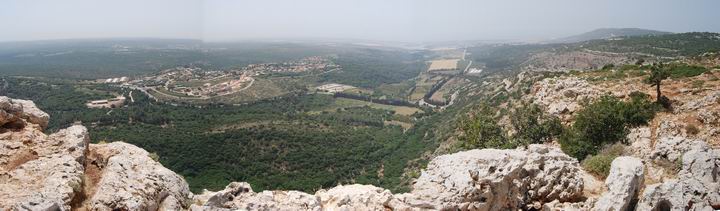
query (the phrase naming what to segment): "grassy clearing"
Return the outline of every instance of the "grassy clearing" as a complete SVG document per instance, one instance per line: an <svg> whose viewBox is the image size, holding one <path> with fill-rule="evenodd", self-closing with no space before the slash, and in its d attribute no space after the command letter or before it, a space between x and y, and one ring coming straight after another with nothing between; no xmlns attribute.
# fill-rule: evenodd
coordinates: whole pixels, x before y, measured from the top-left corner
<svg viewBox="0 0 720 211"><path fill-rule="evenodd" d="M334 111L339 108L347 108L368 106L372 108L394 111L398 115L409 116L418 112L422 113L423 111L417 108L401 106L396 106L373 103L364 101L352 99L342 98L336 98L334 103L332 107L324 110L329 111Z"/></svg>
<svg viewBox="0 0 720 211"><path fill-rule="evenodd" d="M423 98L426 93L439 81L443 78L439 76L433 76L425 74L421 74L418 78L414 90L410 96L410 100L413 101L417 101Z"/></svg>
<svg viewBox="0 0 720 211"><path fill-rule="evenodd" d="M403 99L407 96L409 91L414 85L415 84L407 80L407 82L391 84L384 84L375 89L378 95L379 94L386 96L388 98Z"/></svg>

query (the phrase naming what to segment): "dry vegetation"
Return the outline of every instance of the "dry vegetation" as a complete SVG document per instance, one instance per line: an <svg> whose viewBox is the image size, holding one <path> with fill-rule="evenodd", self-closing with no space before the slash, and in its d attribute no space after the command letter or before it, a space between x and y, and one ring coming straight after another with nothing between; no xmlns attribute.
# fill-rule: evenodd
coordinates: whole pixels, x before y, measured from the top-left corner
<svg viewBox="0 0 720 211"><path fill-rule="evenodd" d="M457 67L459 59L446 59L442 60L432 60L429 68L428 71L445 70L452 70L457 69Z"/></svg>

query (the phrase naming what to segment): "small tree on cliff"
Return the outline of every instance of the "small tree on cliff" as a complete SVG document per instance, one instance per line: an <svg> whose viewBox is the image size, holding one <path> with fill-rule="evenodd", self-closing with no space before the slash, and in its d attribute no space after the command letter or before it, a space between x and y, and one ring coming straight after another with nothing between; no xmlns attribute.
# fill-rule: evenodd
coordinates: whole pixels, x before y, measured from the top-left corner
<svg viewBox="0 0 720 211"><path fill-rule="evenodd" d="M668 100L662 96L661 89L661 84L663 80L667 79L670 75L670 70L662 63L658 64L654 64L651 68L651 70L650 74L646 80L649 83L656 87L656 102L657 102L664 105L665 106Z"/></svg>

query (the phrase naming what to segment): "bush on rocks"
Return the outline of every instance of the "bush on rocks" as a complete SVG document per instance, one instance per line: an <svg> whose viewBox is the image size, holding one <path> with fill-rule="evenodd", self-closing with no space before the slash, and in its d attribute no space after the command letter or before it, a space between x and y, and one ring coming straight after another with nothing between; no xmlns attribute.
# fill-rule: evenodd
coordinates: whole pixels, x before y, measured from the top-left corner
<svg viewBox="0 0 720 211"><path fill-rule="evenodd" d="M598 155L590 156L582 162L582 166L586 171L602 178L606 178L608 175L611 168L611 165L614 159L624 154L624 145L620 144L614 144L609 146L602 150Z"/></svg>
<svg viewBox="0 0 720 211"><path fill-rule="evenodd" d="M600 147L624 141L630 127L645 125L654 117L656 112L659 110L657 105L650 102L648 95L636 92L631 94L631 100L628 102L624 102L610 96L603 96L597 101L588 105L584 110L578 112L574 123L570 129L565 131L561 136L559 141L564 152L580 160L582 160L589 155L595 155L600 151Z"/></svg>

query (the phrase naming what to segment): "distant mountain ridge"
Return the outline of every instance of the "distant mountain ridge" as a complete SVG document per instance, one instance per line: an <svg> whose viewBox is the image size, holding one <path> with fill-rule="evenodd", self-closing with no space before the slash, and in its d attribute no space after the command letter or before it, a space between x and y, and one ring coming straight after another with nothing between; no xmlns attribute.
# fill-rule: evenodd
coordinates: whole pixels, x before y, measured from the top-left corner
<svg viewBox="0 0 720 211"><path fill-rule="evenodd" d="M643 36L650 35L661 35L672 34L671 32L667 32L654 30L635 28L602 28L581 34L558 39L551 40L550 43L570 43L588 41L588 40L607 39L621 37Z"/></svg>

